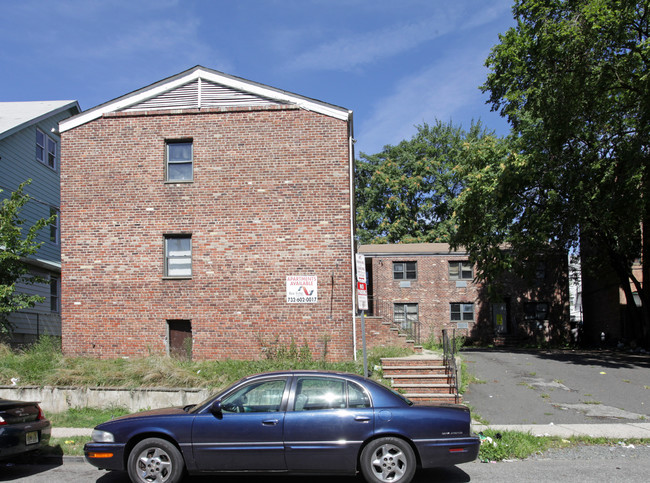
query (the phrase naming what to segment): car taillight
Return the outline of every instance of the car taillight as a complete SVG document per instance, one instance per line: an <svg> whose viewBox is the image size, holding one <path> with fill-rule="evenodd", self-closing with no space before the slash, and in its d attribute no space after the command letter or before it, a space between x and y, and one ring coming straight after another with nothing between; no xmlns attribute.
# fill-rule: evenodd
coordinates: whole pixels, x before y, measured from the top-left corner
<svg viewBox="0 0 650 483"><path fill-rule="evenodd" d="M41 408L41 407L37 405L38 411L38 415L37 419L40 420L46 419L44 413Z"/></svg>
<svg viewBox="0 0 650 483"><path fill-rule="evenodd" d="M7 423L0 415L0 425L6 425Z"/></svg>

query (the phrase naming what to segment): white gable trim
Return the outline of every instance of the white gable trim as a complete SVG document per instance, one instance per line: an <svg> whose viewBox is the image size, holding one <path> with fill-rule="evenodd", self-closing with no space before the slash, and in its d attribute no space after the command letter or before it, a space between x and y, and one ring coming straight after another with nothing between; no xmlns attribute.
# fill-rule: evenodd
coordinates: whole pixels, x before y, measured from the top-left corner
<svg viewBox="0 0 650 483"><path fill-rule="evenodd" d="M252 82L200 67L196 67L190 70L168 79L144 88L116 99L61 122L59 126L60 132L64 132L99 118L105 114L112 112L117 112L182 86L197 79L201 79L280 102L296 105L304 109L346 121L351 119L352 112L346 109Z"/></svg>

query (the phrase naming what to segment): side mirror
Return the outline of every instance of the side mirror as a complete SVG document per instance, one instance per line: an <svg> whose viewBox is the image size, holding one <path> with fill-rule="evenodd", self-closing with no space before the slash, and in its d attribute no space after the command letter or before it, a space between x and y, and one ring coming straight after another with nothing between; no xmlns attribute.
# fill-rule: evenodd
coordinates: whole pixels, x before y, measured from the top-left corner
<svg viewBox="0 0 650 483"><path fill-rule="evenodd" d="M217 399L219 400L214 401L210 407L210 411L213 415L219 419L223 418L223 413L221 404L221 400Z"/></svg>

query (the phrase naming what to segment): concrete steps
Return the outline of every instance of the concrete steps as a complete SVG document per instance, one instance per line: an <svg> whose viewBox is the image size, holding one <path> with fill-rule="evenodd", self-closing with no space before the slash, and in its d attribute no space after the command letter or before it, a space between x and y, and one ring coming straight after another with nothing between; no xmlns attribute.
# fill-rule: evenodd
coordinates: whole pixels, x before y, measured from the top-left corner
<svg viewBox="0 0 650 483"><path fill-rule="evenodd" d="M403 394L417 404L424 405L435 402L460 402L454 378L450 371L444 364L442 358L423 355L400 358L385 358L381 360L384 378L391 380L392 387Z"/></svg>

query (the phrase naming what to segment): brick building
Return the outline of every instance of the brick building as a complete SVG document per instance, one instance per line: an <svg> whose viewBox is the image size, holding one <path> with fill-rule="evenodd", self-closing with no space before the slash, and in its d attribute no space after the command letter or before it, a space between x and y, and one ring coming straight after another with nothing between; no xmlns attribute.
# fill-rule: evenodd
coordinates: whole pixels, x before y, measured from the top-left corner
<svg viewBox="0 0 650 483"><path fill-rule="evenodd" d="M527 282L518 277L508 276L502 279L498 293L490 293L486 285L474 281L475 268L469 261L468 253L462 250L452 251L447 243L416 243L410 244L361 245L358 251L366 256L369 302L366 336L371 346L384 338L377 322L389 325L417 343L432 338L439 341L442 329L457 329L457 333L486 343L502 338L533 339L537 342L558 342L569 338L569 317L567 267L567 257L548 257L545 263L536 269L533 280Z"/></svg>
<svg viewBox="0 0 650 483"><path fill-rule="evenodd" d="M105 357L140 356L152 353L177 353L199 359L257 359L273 344L307 344L313 355L334 360L352 358L354 349L352 206L352 111L198 66L84 112L61 123L64 163L61 174L62 244L62 332L64 353Z"/></svg>

